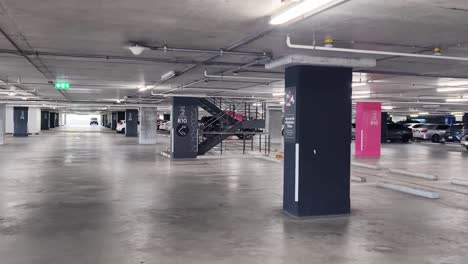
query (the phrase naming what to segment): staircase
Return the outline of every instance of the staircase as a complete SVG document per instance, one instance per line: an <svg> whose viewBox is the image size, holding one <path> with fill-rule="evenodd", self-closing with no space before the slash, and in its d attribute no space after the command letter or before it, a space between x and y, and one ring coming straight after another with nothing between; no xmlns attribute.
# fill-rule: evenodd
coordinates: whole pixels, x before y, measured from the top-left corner
<svg viewBox="0 0 468 264"><path fill-rule="evenodd" d="M221 133L223 134L217 134L212 137L207 138L199 144L198 149L198 155L203 155L220 143L225 140L230 136L234 134L242 127L242 122L237 122L236 124L232 125L226 130Z"/></svg>
<svg viewBox="0 0 468 264"><path fill-rule="evenodd" d="M244 129L251 129L264 128L264 120L256 120L240 121L227 113L229 110L232 113L244 113L244 118L250 119L251 112L249 107L247 115L247 103L243 102L235 102L213 98L199 98L199 106L212 116L209 122L200 128L201 133L205 135L199 143L198 148L198 155L203 155L229 137L237 134ZM254 121L262 121L263 127L256 122ZM259 116L257 112L255 112L255 117ZM254 131L256 130L249 130Z"/></svg>

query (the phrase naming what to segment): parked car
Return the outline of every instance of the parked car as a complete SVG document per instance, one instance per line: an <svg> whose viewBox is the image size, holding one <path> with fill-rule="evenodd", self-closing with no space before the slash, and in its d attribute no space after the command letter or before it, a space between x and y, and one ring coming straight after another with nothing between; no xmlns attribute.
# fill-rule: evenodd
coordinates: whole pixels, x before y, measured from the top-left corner
<svg viewBox="0 0 468 264"><path fill-rule="evenodd" d="M462 137L461 141L461 145L467 149L468 151L468 136L463 136L465 137Z"/></svg>
<svg viewBox="0 0 468 264"><path fill-rule="evenodd" d="M457 124L450 126L450 127L446 132L443 138L442 142L460 142L462 138L468 134L468 125L458 124Z"/></svg>
<svg viewBox="0 0 468 264"><path fill-rule="evenodd" d="M413 129L413 138L417 139L426 140L430 140L433 142L440 142L440 141L444 136L447 131L450 127L449 125L441 124L425 124L420 127L416 128Z"/></svg>
<svg viewBox="0 0 468 264"><path fill-rule="evenodd" d="M90 125L99 125L98 118L91 118L90 123Z"/></svg>
<svg viewBox="0 0 468 264"><path fill-rule="evenodd" d="M117 124L116 130L118 134L119 133L125 134L126 124L126 120L120 120Z"/></svg>
<svg viewBox="0 0 468 264"><path fill-rule="evenodd" d="M159 126L159 130L168 131L172 130L171 129L171 121L162 121L164 122L160 122Z"/></svg>
<svg viewBox="0 0 468 264"><path fill-rule="evenodd" d="M402 125L406 126L405 127L413 129L416 128L418 128L424 125L425 124L419 123L406 123Z"/></svg>
<svg viewBox="0 0 468 264"><path fill-rule="evenodd" d="M408 142L413 138L412 129L406 127L401 124L392 123L388 123L387 126L388 131L387 136L387 140L389 140L393 142L396 141L400 141L406 143Z"/></svg>

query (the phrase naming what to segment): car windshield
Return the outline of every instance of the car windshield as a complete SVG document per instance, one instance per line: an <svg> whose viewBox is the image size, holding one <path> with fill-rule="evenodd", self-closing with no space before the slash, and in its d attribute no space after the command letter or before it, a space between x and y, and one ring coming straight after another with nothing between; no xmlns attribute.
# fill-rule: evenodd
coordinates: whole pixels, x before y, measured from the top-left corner
<svg viewBox="0 0 468 264"><path fill-rule="evenodd" d="M424 126L424 124L418 124L416 125L415 125L411 128L420 128Z"/></svg>

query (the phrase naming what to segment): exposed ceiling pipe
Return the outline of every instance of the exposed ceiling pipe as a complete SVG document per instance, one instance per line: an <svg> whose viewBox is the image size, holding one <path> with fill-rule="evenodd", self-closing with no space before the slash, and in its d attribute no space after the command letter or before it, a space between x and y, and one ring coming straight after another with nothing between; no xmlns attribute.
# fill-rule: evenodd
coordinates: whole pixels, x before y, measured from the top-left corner
<svg viewBox="0 0 468 264"><path fill-rule="evenodd" d="M170 52L181 52L194 53L213 54L217 54L221 56L224 55L248 56L256 56L271 57L271 54L270 54L266 52L249 52L233 51L221 49L217 50L208 49L204 49L182 48L173 48L166 46L159 47L142 44L134 42L131 42L138 45L155 51Z"/></svg>
<svg viewBox="0 0 468 264"><path fill-rule="evenodd" d="M217 96L212 96L218 98L238 99L242 99L259 100L269 100L273 99L270 97L266 97L246 96L235 96L215 95ZM204 98L209 96L205 94L184 94L180 93L182 94L155 94L156 96L171 97L189 97Z"/></svg>
<svg viewBox="0 0 468 264"><path fill-rule="evenodd" d="M204 72L204 76L207 78L212 78L231 79L235 79L242 80L240 79L247 80L256 80L275 81L282 81L285 79L281 78L276 78L262 77L258 77L240 76L235 76L217 75L212 75L208 74L206 70Z"/></svg>
<svg viewBox="0 0 468 264"><path fill-rule="evenodd" d="M39 61L41 65L37 65L29 56L25 55L25 53L11 37L1 28L0 27L0 32L7 40L16 50L19 54L20 55L24 57L32 66L46 78L50 81L53 82L52 75L49 70L42 62L43 61L37 60ZM71 102L72 101L70 97L63 91L62 90L58 90L67 100Z"/></svg>
<svg viewBox="0 0 468 264"><path fill-rule="evenodd" d="M459 57L436 55L430 55L410 53L392 52L381 51L373 50L351 49L345 48L325 47L313 45L312 46L308 45L302 45L292 44L290 37L288 34L286 41L288 48L298 49L317 50L321 51L340 52L348 53L365 54L376 55L391 56L408 57L428 59L447 60L464 61L468 61L468 57Z"/></svg>
<svg viewBox="0 0 468 264"><path fill-rule="evenodd" d="M222 50L227 51L232 51L244 45L248 44L257 39L262 37L277 28L276 26L270 26L264 30L253 34L231 45L224 49ZM196 65L192 65L180 71L178 71L178 74L171 78L157 84L161 84L177 78L194 69L221 56L220 54L216 54L212 56L203 61Z"/></svg>
<svg viewBox="0 0 468 264"><path fill-rule="evenodd" d="M63 53L56 52L34 51L23 51L23 53L13 50L0 49L0 54L10 54L14 55L21 56L25 55L30 56L48 58L64 58L72 60L79 59L88 59L87 61L93 60L100 61L121 61L157 63L176 64L197 64L201 63L205 66L227 66L238 67L244 65L243 63L231 62L223 62L219 61L207 62L179 59L148 58L143 57L131 56L99 55L101 54L85 54Z"/></svg>

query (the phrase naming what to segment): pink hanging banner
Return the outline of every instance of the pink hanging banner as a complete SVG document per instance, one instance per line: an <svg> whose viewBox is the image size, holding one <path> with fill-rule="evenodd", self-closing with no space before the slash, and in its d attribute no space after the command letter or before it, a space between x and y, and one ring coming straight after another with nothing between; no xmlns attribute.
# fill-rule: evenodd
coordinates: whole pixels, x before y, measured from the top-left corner
<svg viewBox="0 0 468 264"><path fill-rule="evenodd" d="M355 140L355 156L365 156L369 157L382 155L381 154L381 103L371 102L358 102L356 106L356 117Z"/></svg>

